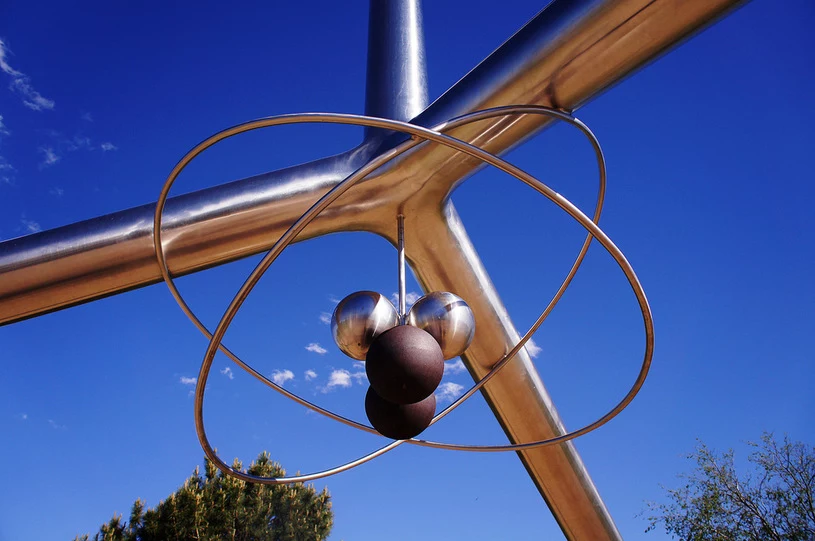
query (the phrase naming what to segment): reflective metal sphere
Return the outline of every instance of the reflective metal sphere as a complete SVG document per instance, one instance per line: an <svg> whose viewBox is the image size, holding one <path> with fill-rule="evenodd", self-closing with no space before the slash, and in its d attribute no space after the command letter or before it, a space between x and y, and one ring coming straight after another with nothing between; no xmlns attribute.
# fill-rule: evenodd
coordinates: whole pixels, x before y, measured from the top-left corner
<svg viewBox="0 0 815 541"><path fill-rule="evenodd" d="M334 311L331 322L332 335L337 346L347 355L355 359L364 361L370 346L374 339L383 332L399 324L399 318L396 310L390 301L381 294L370 291L359 291L351 294L344 298L337 306Z"/></svg>
<svg viewBox="0 0 815 541"><path fill-rule="evenodd" d="M441 381L444 370L444 363L441 350L438 344L430 334L420 329L407 325L400 325L386 331L374 340L368 352L366 360L366 371L371 387L384 399L395 404L409 404L418 402L433 394Z"/></svg>
<svg viewBox="0 0 815 541"><path fill-rule="evenodd" d="M474 336L475 330L475 319L472 311L465 301L453 293L445 292L432 292L419 299L412 307L408 314L407 322L411 325L424 330L434 337L441 347L445 360L459 356L468 348Z"/></svg>
<svg viewBox="0 0 815 541"><path fill-rule="evenodd" d="M428 427L434 415L436 407L436 399L434 394L430 394L427 398L419 402L411 404L399 405L388 402L381 397L370 387L366 395L365 408L367 416L372 426L381 434L386 437L399 440L412 438L418 435Z"/></svg>

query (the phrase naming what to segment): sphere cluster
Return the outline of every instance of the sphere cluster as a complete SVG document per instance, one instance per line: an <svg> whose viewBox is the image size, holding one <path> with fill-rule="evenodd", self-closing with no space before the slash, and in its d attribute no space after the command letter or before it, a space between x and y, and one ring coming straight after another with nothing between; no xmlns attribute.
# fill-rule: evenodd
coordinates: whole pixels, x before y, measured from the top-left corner
<svg viewBox="0 0 815 541"><path fill-rule="evenodd" d="M405 324L400 325L398 313L388 299L375 292L364 291L350 294L337 305L332 318L332 334L339 348L351 358L366 361L366 373L370 383L365 402L366 414L373 427L382 435L399 440L413 438L430 425L436 409L435 391L441 382L444 370L444 361L462 354L472 341L475 330L474 316L466 302L456 295L446 292L433 292L418 300L407 315Z"/></svg>

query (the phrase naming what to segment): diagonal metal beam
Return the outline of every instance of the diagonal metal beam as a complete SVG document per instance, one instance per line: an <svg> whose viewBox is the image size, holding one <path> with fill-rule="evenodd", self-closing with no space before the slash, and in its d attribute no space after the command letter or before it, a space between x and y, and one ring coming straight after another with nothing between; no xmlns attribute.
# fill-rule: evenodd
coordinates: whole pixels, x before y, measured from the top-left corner
<svg viewBox="0 0 815 541"><path fill-rule="evenodd" d="M574 109L737 4L739 0L558 0L536 16L501 47L413 120L428 127L465 112L505 104L538 104ZM301 235L298 241L336 231L366 230L394 241L393 219L397 212L406 213L407 256L424 288L451 290L466 299L473 307L479 327L476 339L464 359L472 375L479 379L518 337L448 198L451 191L479 166L475 162L428 144L411 151L373 178L355 187ZM151 232L154 204L0 243L0 325L157 282L161 278L153 253ZM164 239L173 273L187 273L250 255L268 248L292 222L320 196L383 149L402 139L399 135L368 131L362 145L341 155L174 198L168 204ZM401 119L413 118L426 104L426 85L418 0L372 0L366 113ZM519 455L569 540L608 540L621 538L572 444L524 452ZM523 352L483 389L486 398L512 442L548 438L565 430L531 361ZM452 134L499 154L546 126L545 122L525 116L477 123L457 130Z"/></svg>

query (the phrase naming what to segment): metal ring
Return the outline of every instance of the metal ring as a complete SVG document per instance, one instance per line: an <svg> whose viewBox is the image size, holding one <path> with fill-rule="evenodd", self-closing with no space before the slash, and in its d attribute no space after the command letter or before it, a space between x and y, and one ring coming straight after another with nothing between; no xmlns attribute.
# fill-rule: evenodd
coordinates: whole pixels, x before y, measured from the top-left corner
<svg viewBox="0 0 815 541"><path fill-rule="evenodd" d="M597 200L592 221L597 224L602 210L606 185L606 166L601 147L596 137L587 126L578 119L562 111L541 106L526 106L523 114L533 113L545 115L559 119L576 127L584 134L591 144L596 154L599 172L599 183ZM380 435L374 428L334 413L306 400L271 381L242 360L222 344L219 349L239 366L262 383L292 400L318 413L352 427L376 435ZM161 273L172 295L184 313L207 339L211 339L212 335L190 308L176 287L167 267L162 246L156 252ZM453 129L474 122L498 116L507 116L514 113L519 107L506 106L474 112L456 118L432 128L437 131ZM530 335L534 333L557 303L583 261L593 237L589 232L572 267L553 298L529 332ZM433 448L450 449L449 444L412 439L406 443ZM157 210L164 207L172 183L164 185L157 204ZM214 144L226 138L241 132L229 133L222 131L207 140ZM154 239L158 239L157 244L161 245L161 232L159 215L158 228L154 218ZM413 142L412 146L428 143L425 139ZM209 141L217 136L221 136L217 141Z"/></svg>
<svg viewBox="0 0 815 541"><path fill-rule="evenodd" d="M646 335L646 346L642 366L633 386L618 404L598 420L577 430L547 440L502 446L467 446L422 442L427 445L461 450L494 451L526 449L565 442L602 426L626 407L638 392L646 378L653 354L653 321L645 294L632 268L622 253L600 228L570 202L528 174L497 157L462 141L435 131L398 121L353 115L317 113L274 117L242 124L219 133L198 145L177 164L165 183L163 198L157 206L154 221L154 233L157 255L163 268L163 274L169 286L172 281L164 261L160 239L160 222L167 191L183 168L203 150L223 139L239 133L267 126L303 122L328 122L386 128L408 133L423 140L434 141L477 158L514 176L546 196L580 223L589 233L588 243L594 236L612 256L624 272L634 292L642 311ZM415 145L411 140L376 158L334 187L301 216L280 238L254 270L233 299L212 336L201 369L196 388L196 427L201 445L207 455L222 471L247 481L274 484L309 481L335 474L366 462L403 443L396 441L361 458L338 467L312 474L280 478L265 478L250 475L234 470L220 460L208 444L203 424L203 393L210 368L226 329L251 290L262 275L291 241L321 212L356 183L376 169ZM550 304L530 331L471 389L433 419L432 424L444 417L490 380L525 344L554 305ZM557 117L571 117L559 111L527 106L502 108L504 114L544 114ZM562 295L563 285L556 296L555 302ZM482 114L499 114L494 111L487 111ZM450 128L450 122L439 128Z"/></svg>

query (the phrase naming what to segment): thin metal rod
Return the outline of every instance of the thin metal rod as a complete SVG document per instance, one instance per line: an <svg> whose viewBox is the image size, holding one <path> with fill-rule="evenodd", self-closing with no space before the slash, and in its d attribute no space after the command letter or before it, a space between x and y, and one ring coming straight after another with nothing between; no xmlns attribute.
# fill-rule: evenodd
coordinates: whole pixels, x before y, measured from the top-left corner
<svg viewBox="0 0 815 541"><path fill-rule="evenodd" d="M400 214L397 217L397 239L398 261L398 301L399 305L398 310L400 325L404 325L406 322L406 288L405 265L404 221L404 215Z"/></svg>

